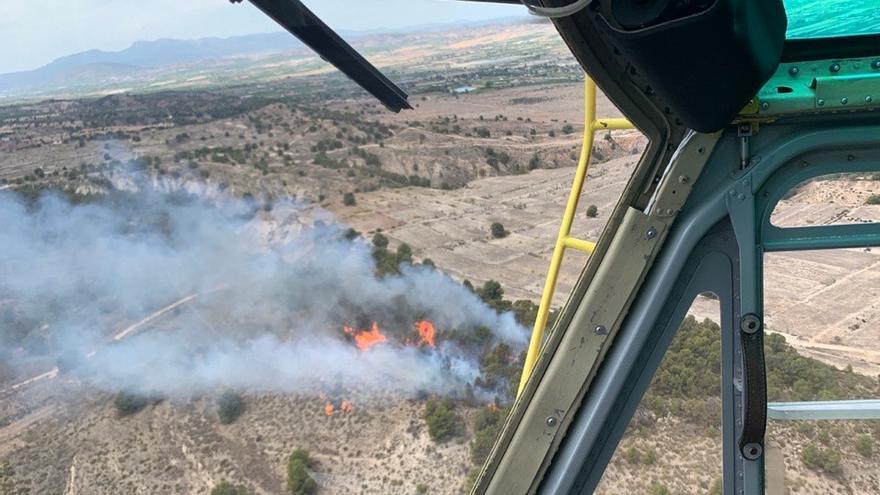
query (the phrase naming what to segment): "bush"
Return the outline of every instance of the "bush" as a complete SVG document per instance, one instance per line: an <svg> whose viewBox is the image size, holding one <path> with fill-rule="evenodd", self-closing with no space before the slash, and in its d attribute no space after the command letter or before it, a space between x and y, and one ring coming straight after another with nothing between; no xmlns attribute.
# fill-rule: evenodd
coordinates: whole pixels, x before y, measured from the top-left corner
<svg viewBox="0 0 880 495"><path fill-rule="evenodd" d="M290 456L288 460L287 475L287 482L288 492L292 495L311 495L317 492L317 483L308 472L308 468L312 462L308 451L301 449L296 449Z"/></svg>
<svg viewBox="0 0 880 495"><path fill-rule="evenodd" d="M491 223L491 233L494 238L503 238L510 234L509 233L502 224L498 222Z"/></svg>
<svg viewBox="0 0 880 495"><path fill-rule="evenodd" d="M841 459L840 453L831 448L821 448L814 444L809 444L801 451L801 459L805 466L811 470L824 472L830 475L838 475L842 474Z"/></svg>
<svg viewBox="0 0 880 495"><path fill-rule="evenodd" d="M211 490L210 495L248 495L248 491L244 486L238 485L234 485L225 480L222 480Z"/></svg>
<svg viewBox="0 0 880 495"><path fill-rule="evenodd" d="M346 206L352 206L356 205L356 201L354 193L350 192L346 192L343 196L343 204Z"/></svg>
<svg viewBox="0 0 880 495"><path fill-rule="evenodd" d="M450 401L432 397L425 403L424 418L428 427L429 436L436 442L444 442L454 437L461 435L464 431L464 425L462 419L456 412L454 408L454 404Z"/></svg>
<svg viewBox="0 0 880 495"><path fill-rule="evenodd" d="M873 457L873 440L870 435L861 435L856 439L855 449L858 453L864 457L869 458Z"/></svg>
<svg viewBox="0 0 880 495"><path fill-rule="evenodd" d="M217 400L219 420L223 424L231 424L242 415L246 407L242 398L238 393L231 390L227 390Z"/></svg>
<svg viewBox="0 0 880 495"><path fill-rule="evenodd" d="M380 249L384 249L388 247L389 242L388 238L381 233L377 233L372 237L372 242L373 246Z"/></svg>
<svg viewBox="0 0 880 495"><path fill-rule="evenodd" d="M572 125L568 124L567 124L562 127L562 132L565 134L569 134L573 133L574 129Z"/></svg>
<svg viewBox="0 0 880 495"><path fill-rule="evenodd" d="M147 397L137 394L129 392L119 392L114 399L114 406L120 416L127 416L135 414L145 408L149 402Z"/></svg>
<svg viewBox="0 0 880 495"><path fill-rule="evenodd" d="M873 194L867 198L865 202L868 205L880 205L880 194Z"/></svg>
<svg viewBox="0 0 880 495"><path fill-rule="evenodd" d="M416 493L422 495L428 493L428 486L422 483L418 483L416 486Z"/></svg>
<svg viewBox="0 0 880 495"><path fill-rule="evenodd" d="M412 263L412 249L407 243L403 243L398 246L396 253L398 263Z"/></svg>
<svg viewBox="0 0 880 495"><path fill-rule="evenodd" d="M596 205L589 205L586 211L586 216L590 218L594 218L598 216L598 209Z"/></svg>

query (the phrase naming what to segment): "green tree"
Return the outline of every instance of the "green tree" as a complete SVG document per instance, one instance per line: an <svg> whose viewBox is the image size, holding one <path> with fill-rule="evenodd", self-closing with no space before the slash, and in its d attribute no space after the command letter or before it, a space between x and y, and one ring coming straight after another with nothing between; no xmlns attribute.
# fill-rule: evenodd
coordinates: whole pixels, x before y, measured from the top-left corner
<svg viewBox="0 0 880 495"><path fill-rule="evenodd" d="M313 477L309 474L308 469L312 462L309 452L303 449L296 449L290 456L288 460L287 473L287 482L288 492L292 495L311 495L317 492L317 484Z"/></svg>
<svg viewBox="0 0 880 495"><path fill-rule="evenodd" d="M423 417L428 427L428 431L430 438L436 442L444 442L454 437L459 436L464 433L464 423L460 416L456 413L454 405L451 401L442 399L436 397L432 397L426 402Z"/></svg>
<svg viewBox="0 0 880 495"><path fill-rule="evenodd" d="M245 404L243 398L239 394L232 390L227 390L217 399L218 413L221 424L231 424L242 415L245 409Z"/></svg>
<svg viewBox="0 0 880 495"><path fill-rule="evenodd" d="M503 299L504 291L500 283L490 279L484 283L483 287L477 291L483 301L488 303L500 301Z"/></svg>
<svg viewBox="0 0 880 495"><path fill-rule="evenodd" d="M598 209L596 205L595 205L590 204L586 210L586 216L590 218L594 218L598 216Z"/></svg>
<svg viewBox="0 0 880 495"><path fill-rule="evenodd" d="M503 238L510 234L509 233L502 224L498 222L491 223L491 233L494 238Z"/></svg>
<svg viewBox="0 0 880 495"><path fill-rule="evenodd" d="M528 165L529 170L534 170L540 167L541 162L539 156L535 153L531 158Z"/></svg>
<svg viewBox="0 0 880 495"><path fill-rule="evenodd" d="M372 239L372 243L374 247L381 249L385 249L388 247L389 241L387 237L381 233L377 232Z"/></svg>
<svg viewBox="0 0 880 495"><path fill-rule="evenodd" d="M403 243L398 246L396 253L398 263L412 263L412 249L407 243Z"/></svg>

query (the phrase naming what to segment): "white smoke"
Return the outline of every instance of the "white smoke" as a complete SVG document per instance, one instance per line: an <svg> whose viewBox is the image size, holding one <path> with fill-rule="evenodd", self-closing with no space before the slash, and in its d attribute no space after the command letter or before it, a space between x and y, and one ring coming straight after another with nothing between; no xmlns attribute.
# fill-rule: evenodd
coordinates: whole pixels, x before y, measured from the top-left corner
<svg viewBox="0 0 880 495"><path fill-rule="evenodd" d="M271 211L258 210L253 203L225 198L208 203L178 196L140 193L95 204L72 205L58 196L46 195L27 205L13 194L0 194L0 297L4 321L16 323L0 331L0 346L19 345L13 327L47 325L49 355L72 357L79 363L76 372L86 383L109 390L135 390L171 394L192 394L223 386L263 392L311 392L331 383L377 391L450 393L462 390L480 374L476 359L442 338L436 349L402 345L416 318L430 319L439 331L473 332L478 327L490 328L493 340L521 350L527 334L510 313L498 314L467 289L440 271L418 266L404 266L400 275L377 279L370 245L364 240L349 241L329 214L292 203L277 204ZM343 324L364 328L369 321L378 321L390 341L361 353L340 329ZM141 325L135 323L188 296L196 296Z"/></svg>

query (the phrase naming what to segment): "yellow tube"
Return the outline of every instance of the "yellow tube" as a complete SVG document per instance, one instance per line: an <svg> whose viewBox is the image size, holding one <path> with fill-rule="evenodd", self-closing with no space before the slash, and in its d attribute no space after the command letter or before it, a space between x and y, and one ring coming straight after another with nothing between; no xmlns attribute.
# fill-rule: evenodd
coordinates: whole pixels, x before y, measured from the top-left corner
<svg viewBox="0 0 880 495"><path fill-rule="evenodd" d="M594 133L600 130L614 130L631 129L635 127L625 118L597 119L595 115L596 109L596 85L587 75L584 85L584 130L582 147L576 171L553 252L528 348L516 397L520 396L533 370L539 354L560 269L566 247L592 253L596 243L575 238L570 235L572 225L591 158Z"/></svg>

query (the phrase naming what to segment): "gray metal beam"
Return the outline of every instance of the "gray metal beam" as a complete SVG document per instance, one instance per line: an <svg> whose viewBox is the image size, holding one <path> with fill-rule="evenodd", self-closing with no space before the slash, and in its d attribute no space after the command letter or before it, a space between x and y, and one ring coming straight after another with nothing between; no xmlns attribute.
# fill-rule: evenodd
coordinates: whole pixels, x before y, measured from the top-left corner
<svg viewBox="0 0 880 495"><path fill-rule="evenodd" d="M880 400L843 400L839 401L786 402L768 403L768 415L770 419L779 420L880 420Z"/></svg>

